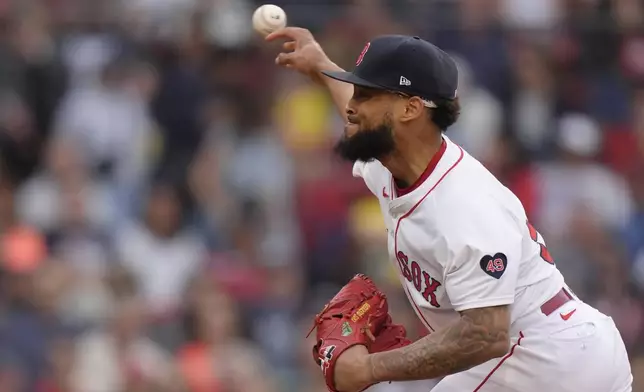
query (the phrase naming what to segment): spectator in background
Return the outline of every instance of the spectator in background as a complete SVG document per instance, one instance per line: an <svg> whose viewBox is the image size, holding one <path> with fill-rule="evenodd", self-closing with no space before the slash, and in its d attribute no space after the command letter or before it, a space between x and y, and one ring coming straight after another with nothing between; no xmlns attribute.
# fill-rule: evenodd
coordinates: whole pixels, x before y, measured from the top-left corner
<svg viewBox="0 0 644 392"><path fill-rule="evenodd" d="M264 256L260 250L260 243L265 227L264 216L258 204L252 201L240 202L241 216L237 217L235 226L229 228L230 246L224 250L212 252L208 260L208 270L226 292L242 305L250 305L256 302L261 302L267 292L267 288L270 283L267 271L268 267L264 262Z"/></svg>
<svg viewBox="0 0 644 392"><path fill-rule="evenodd" d="M90 217L89 206L82 190L76 191L72 188L64 192L59 206L60 220L54 231L49 234L49 246L53 255L73 272L74 278L69 287L70 293L63 301L64 313L65 317L77 323L89 326L97 326L102 322L108 307L108 295L104 282L104 278L114 262L109 242L109 236L103 231L93 226Z"/></svg>
<svg viewBox="0 0 644 392"><path fill-rule="evenodd" d="M560 120L557 139L559 160L540 164L536 169L536 178L539 185L537 194L534 223L548 240L547 246L558 261L558 265L572 289L584 295L594 297L601 294L594 285L601 282L604 271L600 264L589 262L595 258L589 245L597 245L600 241L589 240L592 236L584 234L581 229L595 227L594 237L604 238L603 242L610 241L605 237L609 235L615 240L625 227L633 211L633 204L626 181L617 174L595 161L602 142L600 128L590 117L579 114L569 114ZM619 256L614 256L614 250L609 250L612 259L623 259ZM609 271L620 271L622 267L615 269L610 267ZM604 246L601 252L608 252Z"/></svg>
<svg viewBox="0 0 644 392"><path fill-rule="evenodd" d="M178 352L177 361L188 386L193 392L221 392L225 391L254 392L275 392L279 390L262 352L241 335L242 326L238 309L231 297L218 288L210 276L203 276L196 279L187 299L189 304L185 319L188 341Z"/></svg>
<svg viewBox="0 0 644 392"><path fill-rule="evenodd" d="M66 33L57 35L59 45L57 52L61 59L67 73L68 85L67 93L74 92L86 89L90 90L101 84L105 67L116 59L120 52L124 50L124 44L115 33L113 29L114 13L110 11L110 6L113 2L102 0L96 0L90 4L75 0L71 0L57 7L48 7L48 14L58 18L56 27L67 27Z"/></svg>
<svg viewBox="0 0 644 392"><path fill-rule="evenodd" d="M226 170L224 180L228 187L240 200L257 200L264 217L264 229L260 241L260 252L264 255L263 262L268 265L283 265L292 263L298 256L298 232L293 211L295 179L293 163L284 146L277 137L270 114L269 107L256 105L247 100L242 108L242 123L240 129L241 133L238 138Z"/></svg>
<svg viewBox="0 0 644 392"><path fill-rule="evenodd" d="M544 50L534 44L519 42L515 45L514 68L516 83L513 100L510 109L511 127L516 139L524 150L537 158L546 158L552 145L552 129L555 124L556 104L556 98L555 81Z"/></svg>
<svg viewBox="0 0 644 392"><path fill-rule="evenodd" d="M105 183L115 199L119 201L119 213L127 214L132 206L133 198L141 181L148 175L153 157L151 147L155 145L153 123L148 111L148 105L154 91L155 79L151 69L143 64L121 60L112 62L103 69L100 83L83 88L71 90L60 105L57 115L52 143L54 151L68 151L73 150L92 177Z"/></svg>
<svg viewBox="0 0 644 392"><path fill-rule="evenodd" d="M43 168L24 182L16 192L16 213L20 220L36 227L50 235L54 235L65 222L66 216L65 212L76 204L83 212L84 225L91 231L98 232L105 232L115 224L114 218L116 214L116 203L110 192L109 185L103 179L95 177L83 159L78 149L72 145L54 143L50 147L43 162Z"/></svg>
<svg viewBox="0 0 644 392"><path fill-rule="evenodd" d="M453 140L482 162L489 162L493 157L494 147L499 139L501 134L504 130L503 106L494 96L476 82L470 64L461 56L453 56L457 63L459 74L458 90L461 113L456 124L450 128L448 135Z"/></svg>
<svg viewBox="0 0 644 392"><path fill-rule="evenodd" d="M270 361L271 370L275 379L285 385L289 385L297 379L297 367L299 362L292 346L292 338L301 332L297 328L297 312L303 303L304 289L302 279L301 267L289 266L269 266L266 271L267 283L267 288L263 298L246 305L244 309L250 324L250 336Z"/></svg>
<svg viewBox="0 0 644 392"><path fill-rule="evenodd" d="M214 392L224 389L223 381L214 360L214 354L210 346L213 339L219 337L217 328L222 323L212 323L215 321L228 322L227 318L222 321L203 311L203 303L206 299L221 294L214 284L214 279L210 276L201 275L193 280L186 297L187 303L182 320L185 337L185 342L177 351L177 365L188 388L191 392ZM229 316L228 312L223 315Z"/></svg>
<svg viewBox="0 0 644 392"><path fill-rule="evenodd" d="M595 161L601 149L602 139L601 128L592 118L581 114L568 114L559 121L557 134L558 160L540 165L538 172L540 187L538 214L536 221L545 237L551 241L562 240L571 234L570 222L572 217L581 210L594 214L601 224L614 231L622 231L633 211L633 204L627 184L623 178Z"/></svg>
<svg viewBox="0 0 644 392"><path fill-rule="evenodd" d="M6 169L5 176L10 177L15 183L19 183L29 176L37 165L38 155L41 140L34 123L33 113L27 105L25 101L15 94L10 92L2 92L0 89L0 152L2 156L2 163Z"/></svg>
<svg viewBox="0 0 644 392"><path fill-rule="evenodd" d="M557 0L544 0L535 2L531 0L500 0L500 14L503 19L504 25L515 30L527 30L528 33L543 33L548 32L556 27L563 13L562 2Z"/></svg>
<svg viewBox="0 0 644 392"><path fill-rule="evenodd" d="M159 164L165 172L171 172L175 178L182 178L186 176L186 172L201 144L206 130L203 113L208 102L207 97L208 87L204 82L198 66L199 60L204 54L205 50L201 41L197 39L193 40L186 39L179 42L163 41L153 47L154 60L158 71L158 88L151 102L151 112L155 121L159 128L161 146L159 160ZM194 61L190 56L197 57Z"/></svg>
<svg viewBox="0 0 644 392"><path fill-rule="evenodd" d="M39 155L48 138L55 109L66 86L66 72L60 57L51 15L40 2L23 3L22 12L12 12L5 16L3 38L0 42L0 117L0 148L7 164L11 167L11 174L18 183L31 174L38 164ZM8 11L13 11L13 7L8 7Z"/></svg>
<svg viewBox="0 0 644 392"><path fill-rule="evenodd" d="M4 234L0 245L2 250L0 257L2 261L2 285L6 309L0 329L0 339L3 351L12 359L14 375L24 380L26 390L33 391L40 381L47 376L49 365L48 357L51 344L61 336L67 335L70 331L70 326L64 324L59 313L58 304L61 297L65 295L65 288L69 281L68 271L62 266L53 262L45 263L47 256L43 238L37 232L21 227Z"/></svg>
<svg viewBox="0 0 644 392"><path fill-rule="evenodd" d="M566 267L569 275L578 277L572 282L579 282L580 276L585 278L582 295L597 306L599 310L612 317L618 327L628 349L633 351L639 343L644 322L644 311L635 296L637 292L632 285L633 281L630 277L629 264L626 260L626 255L615 233L607 229L592 211L583 209L577 211L570 223L573 230L568 238L570 242L570 247L574 247L580 258L586 263L582 266L577 265L578 270L573 272L572 266L568 265L571 259L561 259L558 264Z"/></svg>
<svg viewBox="0 0 644 392"><path fill-rule="evenodd" d="M32 110L34 118L34 124L40 145L47 140L52 124L55 109L67 86L67 71L64 66L62 57L59 51L60 46L56 36L55 26L53 22L53 16L41 2L33 2L25 6L15 25L15 32L8 41L12 44L14 59L22 63L22 67L15 68L16 72L8 82L14 86L10 89L17 93L27 104Z"/></svg>
<svg viewBox="0 0 644 392"><path fill-rule="evenodd" d="M214 97L208 104L207 116L208 130L198 152L191 163L188 174L188 185L196 205L196 220L207 239L209 248L216 250L225 249L231 244L230 230L225 227L234 217L238 202L224 180L227 163L231 159L240 125L241 109L236 100L231 97L226 98Z"/></svg>
<svg viewBox="0 0 644 392"><path fill-rule="evenodd" d="M431 41L444 50L456 53L465 58L472 67L474 80L505 104L510 100L511 86L506 82L511 69L506 37L500 28L499 7L499 2L495 0L472 0L470 1L457 1L454 5L457 9L457 17L455 22L459 29L455 29L449 25L435 32L435 38Z"/></svg>
<svg viewBox="0 0 644 392"><path fill-rule="evenodd" d="M193 231L191 227L186 225L186 206L180 188L167 180L156 180L147 191L147 196L140 219L128 223L117 231L114 245L118 259L140 285L140 291L148 314L161 324L172 320L180 309L182 295L186 290L190 281L200 273L200 269L206 260L205 247L202 237Z"/></svg>
<svg viewBox="0 0 644 392"><path fill-rule="evenodd" d="M112 288L113 307L105 329L99 329L90 331L78 339L75 348L71 378L72 392L112 392L117 391L132 392L147 391L170 392L181 391L181 381L171 359L171 356L158 345L145 336L146 327L148 320L145 301L139 293L136 281L125 271L117 269L110 278L110 284Z"/></svg>

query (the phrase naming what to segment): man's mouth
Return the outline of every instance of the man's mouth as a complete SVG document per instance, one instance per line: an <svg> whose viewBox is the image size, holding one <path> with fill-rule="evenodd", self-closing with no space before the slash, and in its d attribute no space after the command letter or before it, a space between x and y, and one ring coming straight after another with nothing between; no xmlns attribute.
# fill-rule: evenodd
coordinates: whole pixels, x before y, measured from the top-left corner
<svg viewBox="0 0 644 392"><path fill-rule="evenodd" d="M357 132L359 128L359 125L356 123L349 121L347 122L346 123L344 128L345 134L345 135L350 136Z"/></svg>
<svg viewBox="0 0 644 392"><path fill-rule="evenodd" d="M357 118L356 117L348 116L347 118L348 124L352 124L357 125L359 122Z"/></svg>

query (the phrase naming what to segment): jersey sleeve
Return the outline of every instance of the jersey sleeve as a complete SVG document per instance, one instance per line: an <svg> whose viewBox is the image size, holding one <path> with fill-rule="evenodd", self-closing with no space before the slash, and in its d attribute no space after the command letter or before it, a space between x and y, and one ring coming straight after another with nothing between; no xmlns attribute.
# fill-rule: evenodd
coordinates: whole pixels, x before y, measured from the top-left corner
<svg viewBox="0 0 644 392"><path fill-rule="evenodd" d="M513 304L521 259L522 233L514 219L500 207L494 208L482 203L477 203L477 208L470 209L464 208L454 219L450 225L450 233L444 237L450 240L444 279L446 292L455 311L462 311L469 309Z"/></svg>
<svg viewBox="0 0 644 392"><path fill-rule="evenodd" d="M353 166L353 176L356 177L362 178L370 191L375 195L379 195L379 189L387 184L389 173L378 161L368 162L360 161L356 161Z"/></svg>

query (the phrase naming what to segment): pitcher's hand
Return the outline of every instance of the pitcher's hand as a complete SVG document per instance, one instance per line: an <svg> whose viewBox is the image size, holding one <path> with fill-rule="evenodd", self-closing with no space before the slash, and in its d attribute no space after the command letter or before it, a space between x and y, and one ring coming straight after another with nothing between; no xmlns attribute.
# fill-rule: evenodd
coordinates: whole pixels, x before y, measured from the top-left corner
<svg viewBox="0 0 644 392"><path fill-rule="evenodd" d="M270 34L264 38L268 41L275 41L279 39L287 40L283 45L283 51L279 53L275 60L276 64L295 70L309 77L315 81L320 83L322 76L319 71L333 69L338 66L333 64L309 30L303 28L293 27L286 27Z"/></svg>

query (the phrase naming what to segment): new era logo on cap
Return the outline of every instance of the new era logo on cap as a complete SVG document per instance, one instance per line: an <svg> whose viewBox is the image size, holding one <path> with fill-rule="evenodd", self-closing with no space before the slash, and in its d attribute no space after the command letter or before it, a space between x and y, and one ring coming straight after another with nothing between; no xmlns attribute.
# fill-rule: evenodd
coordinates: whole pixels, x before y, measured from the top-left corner
<svg viewBox="0 0 644 392"><path fill-rule="evenodd" d="M355 69L351 72L339 72L325 71L324 74L332 78L359 86L395 91L412 96L417 96L424 99L429 107L435 107L432 99L454 99L458 81L458 71L455 63L449 55L434 45L417 37L398 35L383 35L375 38L366 45L358 57Z"/></svg>

